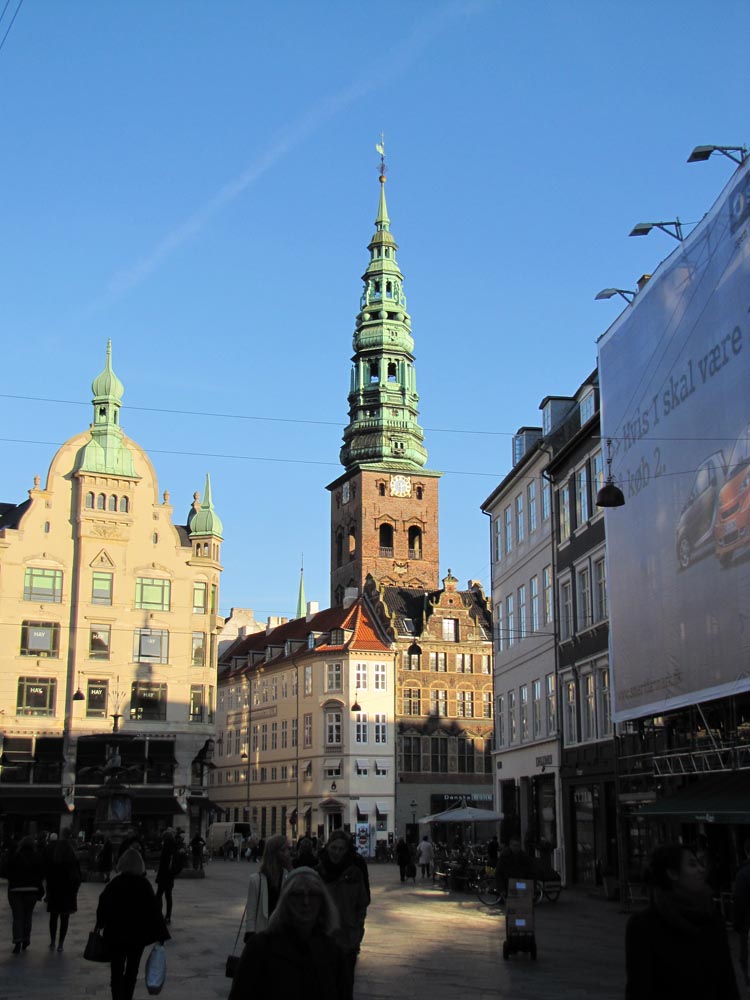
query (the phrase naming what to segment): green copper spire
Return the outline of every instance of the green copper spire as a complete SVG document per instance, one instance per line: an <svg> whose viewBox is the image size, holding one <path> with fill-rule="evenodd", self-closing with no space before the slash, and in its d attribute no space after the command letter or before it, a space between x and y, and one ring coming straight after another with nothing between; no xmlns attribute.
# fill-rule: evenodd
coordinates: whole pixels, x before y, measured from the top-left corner
<svg viewBox="0 0 750 1000"><path fill-rule="evenodd" d="M305 618L307 610L304 583L304 567L302 564L300 571L300 581L295 619Z"/></svg>
<svg viewBox="0 0 750 1000"><path fill-rule="evenodd" d="M124 392L123 384L113 371L111 359L112 351L111 340L107 341L105 368L92 382L94 418L91 428L91 439L81 450L78 457L77 471L126 476L136 478L132 455L124 442L124 437L119 421L122 396Z"/></svg>
<svg viewBox="0 0 750 1000"><path fill-rule="evenodd" d="M207 474L203 499L198 510L192 518L189 525L191 537L202 536L212 536L223 538L223 525L213 506L211 492L210 475Z"/></svg>
<svg viewBox="0 0 750 1000"><path fill-rule="evenodd" d="M402 276L396 258L397 245L391 233L385 193L386 179L383 148L380 144L381 157L379 202L374 234L369 244L370 260L362 278L364 285L353 340L354 353L349 396L349 422L344 432L340 460L347 470L363 467L417 471L426 465L427 453L423 445L424 433L418 422L418 399L410 318L407 312Z"/></svg>

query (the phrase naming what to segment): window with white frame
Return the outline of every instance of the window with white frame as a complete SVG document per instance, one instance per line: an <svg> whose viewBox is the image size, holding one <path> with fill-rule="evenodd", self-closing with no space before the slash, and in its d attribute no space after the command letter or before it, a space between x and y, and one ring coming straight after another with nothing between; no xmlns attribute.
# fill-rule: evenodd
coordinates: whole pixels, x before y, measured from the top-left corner
<svg viewBox="0 0 750 1000"><path fill-rule="evenodd" d="M523 494L518 494L515 499L515 510L516 532L516 537L519 544L524 540L525 532L524 503Z"/></svg>
<svg viewBox="0 0 750 1000"><path fill-rule="evenodd" d="M593 595L594 599L593 612L595 622L605 621L608 615L607 602L606 569L606 561L604 555L593 561L594 581L594 588Z"/></svg>
<svg viewBox="0 0 750 1000"><path fill-rule="evenodd" d="M368 742L368 718L367 713L355 713L355 742L360 744Z"/></svg>
<svg viewBox="0 0 750 1000"><path fill-rule="evenodd" d="M356 760L356 776L367 776L369 772L369 768L368 761L364 760Z"/></svg>
<svg viewBox="0 0 750 1000"><path fill-rule="evenodd" d="M595 497L604 484L605 480L604 469L604 460L601 450L595 452L591 459L592 481L592 492Z"/></svg>
<svg viewBox="0 0 750 1000"><path fill-rule="evenodd" d="M298 718L292 719L291 736L291 747L295 749L298 745Z"/></svg>
<svg viewBox="0 0 750 1000"><path fill-rule="evenodd" d="M403 710L405 715L417 716L421 715L421 688L405 687L403 690Z"/></svg>
<svg viewBox="0 0 750 1000"><path fill-rule="evenodd" d="M374 689L377 691L386 691L386 665L383 663L376 663L374 666Z"/></svg>
<svg viewBox="0 0 750 1000"><path fill-rule="evenodd" d="M595 683L593 673L589 672L580 677L581 695L581 741L590 741L596 738L596 715L595 692Z"/></svg>
<svg viewBox="0 0 750 1000"><path fill-rule="evenodd" d="M576 471L575 476L576 527L580 527L589 519L590 515L588 484L588 474L586 464Z"/></svg>
<svg viewBox="0 0 750 1000"><path fill-rule="evenodd" d="M566 541L570 538L571 527L570 522L570 488L567 483L558 490L558 536L560 544Z"/></svg>
<svg viewBox="0 0 750 1000"><path fill-rule="evenodd" d="M482 718L488 719L492 718L492 691L484 691L482 694Z"/></svg>
<svg viewBox="0 0 750 1000"><path fill-rule="evenodd" d="M429 656L430 670L434 672L447 672L447 656L445 652L430 652Z"/></svg>
<svg viewBox="0 0 750 1000"><path fill-rule="evenodd" d="M312 746L312 714L306 713L303 718L303 745L306 749Z"/></svg>
<svg viewBox="0 0 750 1000"><path fill-rule="evenodd" d="M336 692L341 691L342 677L342 663L328 663L326 666L326 692Z"/></svg>
<svg viewBox="0 0 750 1000"><path fill-rule="evenodd" d="M515 690L508 690L507 699L508 742L513 745L517 740L516 700Z"/></svg>
<svg viewBox="0 0 750 1000"><path fill-rule="evenodd" d="M537 524L536 495L536 482L532 480L527 487L528 524L530 534L536 530Z"/></svg>
<svg viewBox="0 0 750 1000"><path fill-rule="evenodd" d="M563 709L563 733L565 744L568 745L578 742L578 735L576 711L576 685L574 679L569 678L563 681L562 687Z"/></svg>
<svg viewBox="0 0 750 1000"><path fill-rule="evenodd" d="M539 581L536 575L530 579L530 609L531 613L530 624L530 628L532 633L538 632L540 627L539 612Z"/></svg>
<svg viewBox="0 0 750 1000"><path fill-rule="evenodd" d="M326 746L341 745L342 739L342 714L340 710L328 710L325 714L325 722Z"/></svg>
<svg viewBox="0 0 750 1000"><path fill-rule="evenodd" d="M487 675L491 675L492 671L491 656L488 654L480 654L480 662L481 668L480 673Z"/></svg>
<svg viewBox="0 0 750 1000"><path fill-rule="evenodd" d="M552 624L554 612L553 603L552 566L549 565L543 568L542 575L542 592L543 622L544 626Z"/></svg>
<svg viewBox="0 0 750 1000"><path fill-rule="evenodd" d="M502 600L500 600L495 609L496 646L498 652L502 652L506 646L503 619L503 607Z"/></svg>
<svg viewBox="0 0 750 1000"><path fill-rule="evenodd" d="M271 750L278 750L278 723L275 721L271 723Z"/></svg>
<svg viewBox="0 0 750 1000"><path fill-rule="evenodd" d="M355 666L355 684L357 689L361 691L367 690L368 684L368 666L366 663L358 662Z"/></svg>
<svg viewBox="0 0 750 1000"><path fill-rule="evenodd" d="M447 717L448 713L448 694L446 689L434 689L430 691L431 705L431 711L439 717Z"/></svg>
<svg viewBox="0 0 750 1000"><path fill-rule="evenodd" d="M268 749L268 723L261 723L261 752L266 752Z"/></svg>
<svg viewBox="0 0 750 1000"><path fill-rule="evenodd" d="M591 624L591 587L590 570L588 564L578 567L576 575L576 599L577 627L578 631L588 628Z"/></svg>
<svg viewBox="0 0 750 1000"><path fill-rule="evenodd" d="M495 715L496 729L498 747L504 746L506 741L505 714L505 696L501 694L496 697L496 711Z"/></svg>
<svg viewBox="0 0 750 1000"><path fill-rule="evenodd" d="M376 713L375 716L374 728L375 742L377 744L385 744L387 741L387 717L385 713Z"/></svg>
<svg viewBox="0 0 750 1000"><path fill-rule="evenodd" d="M457 704L456 714L458 718L474 718L474 710L473 691L467 690L459 690L456 692Z"/></svg>
<svg viewBox="0 0 750 1000"><path fill-rule="evenodd" d="M584 395L579 404L580 421L581 427L594 416L595 408L595 394L593 388Z"/></svg>
<svg viewBox="0 0 750 1000"><path fill-rule="evenodd" d="M572 636L572 589L570 580L566 580L560 584L560 637L561 641L569 640Z"/></svg>
<svg viewBox="0 0 750 1000"><path fill-rule="evenodd" d="M410 648L403 653L403 668L406 670L411 670L416 671L420 670L421 650L414 644Z"/></svg>
<svg viewBox="0 0 750 1000"><path fill-rule="evenodd" d="M536 679L532 681L532 734L534 739L539 739L542 735L542 688L540 679Z"/></svg>
<svg viewBox="0 0 750 1000"><path fill-rule="evenodd" d="M288 720L281 720L281 749L288 749Z"/></svg>
<svg viewBox="0 0 750 1000"><path fill-rule="evenodd" d="M259 741L260 735L259 724L252 724L252 752L255 753L259 752L259 748L260 744Z"/></svg>
<svg viewBox="0 0 750 1000"><path fill-rule="evenodd" d="M443 641L457 642L459 639L458 619L452 618L443 618L442 623L442 637Z"/></svg>
<svg viewBox="0 0 750 1000"><path fill-rule="evenodd" d="M597 708L597 729L599 738L605 738L612 735L611 705L610 700L609 672L608 667L597 668L595 672Z"/></svg>
<svg viewBox="0 0 750 1000"><path fill-rule="evenodd" d="M515 631L514 594L508 594L506 597L506 642L508 649L516 642Z"/></svg>
<svg viewBox="0 0 750 1000"><path fill-rule="evenodd" d="M312 694L313 682L312 665L310 664L304 666L304 695L308 696Z"/></svg>
<svg viewBox="0 0 750 1000"><path fill-rule="evenodd" d="M505 554L511 553L513 546L512 517L512 509L510 505L504 509L504 540Z"/></svg>
<svg viewBox="0 0 750 1000"><path fill-rule="evenodd" d="M548 673L545 677L545 698L546 720L546 735L553 735L557 730L556 699L556 679L554 673Z"/></svg>
<svg viewBox="0 0 750 1000"><path fill-rule="evenodd" d="M501 517L496 517L494 521L494 532L495 544L494 548L496 561L500 561L502 557L503 527L503 523Z"/></svg>
<svg viewBox="0 0 750 1000"><path fill-rule="evenodd" d="M471 674L473 671L473 667L472 654L468 653L458 653L456 656L456 672Z"/></svg>
<svg viewBox="0 0 750 1000"><path fill-rule="evenodd" d="M542 521L546 521L549 520L550 514L550 484L548 480L542 477L541 495Z"/></svg>
<svg viewBox="0 0 750 1000"><path fill-rule="evenodd" d="M517 595L518 597L518 634L520 639L524 638L526 634L527 623L526 618L527 614L526 599L526 586L522 585L518 587Z"/></svg>
<svg viewBox="0 0 750 1000"><path fill-rule="evenodd" d="M519 706L520 738L523 743L529 740L529 712L528 685L522 684L519 690Z"/></svg>

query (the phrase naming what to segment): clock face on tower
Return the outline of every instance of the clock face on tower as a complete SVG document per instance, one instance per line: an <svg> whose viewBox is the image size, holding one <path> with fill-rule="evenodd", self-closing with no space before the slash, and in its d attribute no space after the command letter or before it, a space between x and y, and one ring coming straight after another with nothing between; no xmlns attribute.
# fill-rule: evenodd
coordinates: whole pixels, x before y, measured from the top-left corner
<svg viewBox="0 0 750 1000"><path fill-rule="evenodd" d="M397 497L407 497L411 495L411 480L409 476L397 474L390 477L390 495Z"/></svg>

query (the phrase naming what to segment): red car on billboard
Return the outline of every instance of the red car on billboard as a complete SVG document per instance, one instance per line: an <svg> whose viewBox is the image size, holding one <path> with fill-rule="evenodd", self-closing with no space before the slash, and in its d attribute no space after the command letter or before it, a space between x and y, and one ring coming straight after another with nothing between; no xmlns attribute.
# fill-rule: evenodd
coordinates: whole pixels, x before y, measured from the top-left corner
<svg viewBox="0 0 750 1000"><path fill-rule="evenodd" d="M735 444L728 469L726 482L719 494L718 510L714 530L715 550L721 565L727 565L736 551L750 546L750 428L749 426Z"/></svg>

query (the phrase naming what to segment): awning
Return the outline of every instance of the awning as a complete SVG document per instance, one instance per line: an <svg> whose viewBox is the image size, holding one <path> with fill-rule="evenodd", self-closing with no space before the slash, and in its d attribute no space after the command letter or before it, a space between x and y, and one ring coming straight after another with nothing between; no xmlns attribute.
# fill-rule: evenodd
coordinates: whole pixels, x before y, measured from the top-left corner
<svg viewBox="0 0 750 1000"><path fill-rule="evenodd" d="M358 813L365 815L369 815L373 813L373 804L372 800L359 799L356 804Z"/></svg>
<svg viewBox="0 0 750 1000"><path fill-rule="evenodd" d="M750 772L735 772L728 774L703 778L655 802L642 805L635 815L669 817L690 822L701 822L723 824L750 824Z"/></svg>
<svg viewBox="0 0 750 1000"><path fill-rule="evenodd" d="M337 759L324 759L324 768L327 769L337 770L341 771L341 758Z"/></svg>
<svg viewBox="0 0 750 1000"><path fill-rule="evenodd" d="M20 813L26 815L38 815L44 813L66 813L68 810L60 788L42 788L31 786L14 786L10 784L0 786L0 813L7 815L11 813Z"/></svg>
<svg viewBox="0 0 750 1000"><path fill-rule="evenodd" d="M311 815L312 811L312 807L313 806L309 805L303 808L303 815L304 817L308 817Z"/></svg>
<svg viewBox="0 0 750 1000"><path fill-rule="evenodd" d="M376 807L378 815L384 816L388 815L392 810L391 806L387 803L382 801L376 801Z"/></svg>
<svg viewBox="0 0 750 1000"><path fill-rule="evenodd" d="M391 761L387 760L383 760L377 759L375 762L376 767L380 770L386 771L390 769L391 765Z"/></svg>
<svg viewBox="0 0 750 1000"><path fill-rule="evenodd" d="M291 810L288 816L288 822L292 825L296 825L298 814L296 807Z"/></svg>
<svg viewBox="0 0 750 1000"><path fill-rule="evenodd" d="M365 759L356 759L356 764L357 768L364 769L369 769L369 760Z"/></svg>

